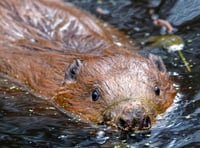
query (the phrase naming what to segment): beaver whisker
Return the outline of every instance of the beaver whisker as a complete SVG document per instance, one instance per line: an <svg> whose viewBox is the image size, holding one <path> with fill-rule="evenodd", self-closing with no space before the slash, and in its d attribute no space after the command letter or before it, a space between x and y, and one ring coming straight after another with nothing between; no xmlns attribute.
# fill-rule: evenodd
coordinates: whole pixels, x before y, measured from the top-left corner
<svg viewBox="0 0 200 148"><path fill-rule="evenodd" d="M141 98L122 98L124 99L119 99L116 101L114 101L110 104L103 110L101 114L103 115L114 107L118 105L120 103L125 101L136 100Z"/></svg>

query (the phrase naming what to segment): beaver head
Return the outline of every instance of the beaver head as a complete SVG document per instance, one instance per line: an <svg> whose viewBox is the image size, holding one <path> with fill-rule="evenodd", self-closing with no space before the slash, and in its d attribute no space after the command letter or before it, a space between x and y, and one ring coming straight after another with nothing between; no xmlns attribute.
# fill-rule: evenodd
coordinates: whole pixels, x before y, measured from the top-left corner
<svg viewBox="0 0 200 148"><path fill-rule="evenodd" d="M63 87L59 89L57 94L54 98L56 102L62 106L67 110L85 119L98 123L105 123L124 130L143 129L147 129L151 127L151 123L154 122L156 115L165 111L172 103L176 93L166 74L166 69L160 57L152 55L149 56L149 58L145 58L137 54L123 54L121 53L110 56L94 57L83 60L79 59L75 59L67 68L65 75L65 82Z"/></svg>

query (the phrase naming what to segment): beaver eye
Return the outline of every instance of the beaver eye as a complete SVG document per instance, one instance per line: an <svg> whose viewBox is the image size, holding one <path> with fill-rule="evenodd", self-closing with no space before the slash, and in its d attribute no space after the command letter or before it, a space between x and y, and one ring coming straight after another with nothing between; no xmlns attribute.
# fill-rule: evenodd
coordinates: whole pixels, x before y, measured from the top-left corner
<svg viewBox="0 0 200 148"><path fill-rule="evenodd" d="M154 89L155 95L158 96L160 95L160 90L158 86L155 86Z"/></svg>
<svg viewBox="0 0 200 148"><path fill-rule="evenodd" d="M100 92L98 90L94 90L92 93L92 99L93 101L97 101L100 97Z"/></svg>

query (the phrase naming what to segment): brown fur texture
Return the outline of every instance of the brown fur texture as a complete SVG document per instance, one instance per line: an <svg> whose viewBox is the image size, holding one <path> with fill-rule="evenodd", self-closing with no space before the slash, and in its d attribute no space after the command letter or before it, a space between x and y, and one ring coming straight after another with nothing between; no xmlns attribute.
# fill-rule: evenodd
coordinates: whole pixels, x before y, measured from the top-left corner
<svg viewBox="0 0 200 148"><path fill-rule="evenodd" d="M29 87L31 91L38 95L54 100L60 106L84 119L98 123L103 123L117 125L124 130L149 128L149 124L155 120L156 115L165 111L172 103L176 93L166 74L165 68L161 59L151 55L150 58L146 58L132 51L124 43L122 47L115 44L116 40L112 36L118 37L120 41L128 42L121 33L113 29L105 29L100 22L85 12L78 9L71 5L55 0L0 0L0 12L1 16L0 23L0 71L9 76L17 79ZM97 100L93 100L93 96L98 95ZM136 49L135 45L131 48Z"/></svg>

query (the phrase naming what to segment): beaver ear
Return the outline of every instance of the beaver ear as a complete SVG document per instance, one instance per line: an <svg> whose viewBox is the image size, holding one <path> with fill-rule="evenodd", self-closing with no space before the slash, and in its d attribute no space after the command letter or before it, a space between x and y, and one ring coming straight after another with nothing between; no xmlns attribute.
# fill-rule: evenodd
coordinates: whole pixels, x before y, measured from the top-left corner
<svg viewBox="0 0 200 148"><path fill-rule="evenodd" d="M76 80L77 76L78 73L80 69L82 64L80 60L79 59L75 59L67 68L65 74L65 81L71 81L71 82Z"/></svg>
<svg viewBox="0 0 200 148"><path fill-rule="evenodd" d="M154 62L157 67L159 71L164 72L166 72L166 68L162 59L160 59L162 58L153 54L149 54L149 59Z"/></svg>

